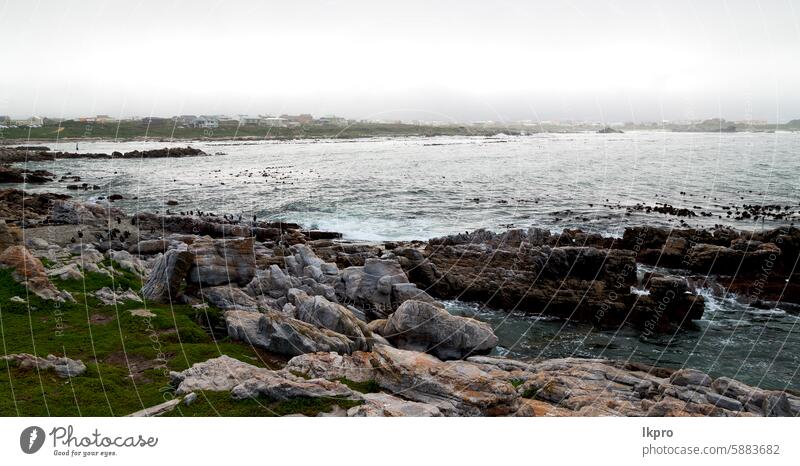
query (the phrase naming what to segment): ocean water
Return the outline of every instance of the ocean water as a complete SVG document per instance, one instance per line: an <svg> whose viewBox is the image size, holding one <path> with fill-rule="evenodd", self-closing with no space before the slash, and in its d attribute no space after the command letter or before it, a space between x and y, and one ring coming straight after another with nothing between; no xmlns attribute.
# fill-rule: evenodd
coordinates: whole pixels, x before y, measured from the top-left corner
<svg viewBox="0 0 800 466"><path fill-rule="evenodd" d="M718 222L752 229L787 223L794 220L732 220L721 207L748 204L780 205L798 211L800 199L800 133L747 133L725 134L635 132L623 134L547 134L518 137L462 137L270 142L219 141L190 143L217 157L134 160L78 160L32 163L32 167L49 169L59 175L70 172L103 189L75 195L87 197L120 193L128 198L118 203L131 210L165 210L164 201L174 198L181 205L171 210L199 210L300 222L306 226L341 231L347 239L366 240L423 239L483 227L495 230L535 225L556 230L576 227L618 236L628 224L679 226L682 219L692 226L712 226ZM80 152L109 152L187 145L182 143L146 142L80 143ZM641 211L625 212L637 204L667 203L677 208L694 208L699 216L686 219ZM75 143L49 144L52 149L74 151ZM33 190L59 189L48 183Z"/></svg>
<svg viewBox="0 0 800 466"><path fill-rule="evenodd" d="M741 228L766 228L795 222L796 213L781 220L769 218L735 220L724 207L746 205L780 205L783 212L800 210L800 134L782 133L691 134L684 133L636 132L623 134L549 134L520 137L461 137L269 142L265 141L222 141L189 143L217 156L136 160L78 160L30 163L28 167L81 176L83 182L99 185L101 190L68 192L85 199L120 193L126 198L116 204L130 211L166 211L166 200L178 200L175 212L193 210L299 222L307 227L341 231L347 239L368 241L422 239L484 227L499 231L510 227L581 228L619 237L626 226L642 224L680 227L681 219L691 226L730 225ZM501 341L496 353L522 358L577 356L631 360L672 367L691 367L768 388L800 390L800 319L781 310L765 311L742 305L732 296L718 297L700 289L708 298L705 315L693 328L647 339L634 330L600 331L590 326L483 308L479 303L447 302L452 313L473 316L492 324ZM186 146L187 142L80 142L80 152L108 152ZM697 217L684 218L625 208L663 203L697 212ZM67 191L65 182L25 187L32 191ZM55 150L75 151L75 143L49 144Z"/></svg>

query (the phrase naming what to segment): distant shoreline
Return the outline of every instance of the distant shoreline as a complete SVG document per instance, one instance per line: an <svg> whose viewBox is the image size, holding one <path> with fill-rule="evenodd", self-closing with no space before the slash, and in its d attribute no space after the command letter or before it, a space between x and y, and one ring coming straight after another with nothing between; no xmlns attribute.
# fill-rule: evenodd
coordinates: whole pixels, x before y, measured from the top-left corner
<svg viewBox="0 0 800 466"><path fill-rule="evenodd" d="M565 131L552 131L530 132L525 133L506 131L482 131L478 133L428 134L389 134L322 136L238 136L230 135L207 137L188 137L141 136L118 138L110 136L92 137L32 138L14 138L0 137L0 147L17 146L26 146L42 144L54 144L72 142L100 142L115 143L138 142L167 143L231 141L251 142L268 141L272 142L295 141L306 141L313 142L338 140L343 141L351 141L375 138L395 138L399 139L410 138L464 137L530 136L546 134L603 134L596 131L583 130ZM719 131L676 131L661 129L637 129L624 131L620 133L608 133L612 136L629 133L643 133L718 134L785 134L800 133L800 130L740 131L733 132Z"/></svg>
<svg viewBox="0 0 800 466"><path fill-rule="evenodd" d="M800 126L792 124L779 124L742 127L726 126L643 126L635 125L610 128L603 126L585 124L567 125L542 124L526 126L511 123L507 126L434 125L399 123L355 123L344 126L328 125L308 125L296 127L267 127L255 125L240 126L236 123L221 123L217 128L203 128L176 126L171 120L147 125L140 122L98 123L69 122L35 127L0 128L0 145L65 142L98 141L120 142L147 141L169 142L234 140L251 141L283 141L339 139L348 140L387 137L391 138L418 137L468 136L489 137L501 135L515 136L541 134L557 134L637 132L688 132L697 133L788 132L800 131Z"/></svg>

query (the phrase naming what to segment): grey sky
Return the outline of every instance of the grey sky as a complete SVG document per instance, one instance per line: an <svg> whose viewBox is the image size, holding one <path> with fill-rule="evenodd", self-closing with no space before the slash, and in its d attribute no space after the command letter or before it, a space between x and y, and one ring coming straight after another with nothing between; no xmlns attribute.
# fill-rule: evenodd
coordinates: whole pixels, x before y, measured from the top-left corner
<svg viewBox="0 0 800 466"><path fill-rule="evenodd" d="M0 76L0 114L66 116L109 114L114 116L219 113L235 114L332 113L355 118L418 118L428 120L592 119L609 121L710 118L786 120L800 117L800 4L796 1L531 1L252 1L70 1L0 0L0 35L2 72Z"/></svg>

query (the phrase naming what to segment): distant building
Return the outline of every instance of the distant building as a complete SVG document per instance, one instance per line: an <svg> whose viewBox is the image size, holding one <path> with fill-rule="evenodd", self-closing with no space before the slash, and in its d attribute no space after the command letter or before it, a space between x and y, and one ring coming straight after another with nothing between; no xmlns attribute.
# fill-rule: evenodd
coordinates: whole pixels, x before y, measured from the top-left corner
<svg viewBox="0 0 800 466"><path fill-rule="evenodd" d="M173 119L178 125L183 126L193 126L198 118L194 115L181 115L173 117Z"/></svg>
<svg viewBox="0 0 800 466"><path fill-rule="evenodd" d="M145 117L140 120L142 125L147 125L151 126L158 125L163 125L167 124L172 123L172 119L168 118L156 117Z"/></svg>
<svg viewBox="0 0 800 466"><path fill-rule="evenodd" d="M289 122L286 118L278 117L267 116L260 118L259 126L276 127L287 127Z"/></svg>
<svg viewBox="0 0 800 466"><path fill-rule="evenodd" d="M14 121L15 124L19 126L38 127L42 126L45 120L41 117L35 116L26 119L18 120Z"/></svg>
<svg viewBox="0 0 800 466"><path fill-rule="evenodd" d="M9 116L5 115L0 115L0 125L6 125L10 124L11 120L11 119Z"/></svg>
<svg viewBox="0 0 800 466"><path fill-rule="evenodd" d="M201 128L211 129L219 127L219 123L218 119L214 116L205 115L201 115L201 116L194 120L194 127Z"/></svg>
<svg viewBox="0 0 800 466"><path fill-rule="evenodd" d="M280 117L285 119L291 123L297 123L303 125L307 124L311 124L314 120L313 115L309 114L289 115L285 114Z"/></svg>
<svg viewBox="0 0 800 466"><path fill-rule="evenodd" d="M347 119L333 115L324 116L319 118L316 122L322 125L343 126L347 126Z"/></svg>
<svg viewBox="0 0 800 466"><path fill-rule="evenodd" d="M113 118L108 115L98 115L95 117L95 121L102 124L105 123L110 123L118 121L116 118Z"/></svg>
<svg viewBox="0 0 800 466"><path fill-rule="evenodd" d="M239 126L254 125L259 125L262 118L258 117L254 117L241 115L239 117Z"/></svg>

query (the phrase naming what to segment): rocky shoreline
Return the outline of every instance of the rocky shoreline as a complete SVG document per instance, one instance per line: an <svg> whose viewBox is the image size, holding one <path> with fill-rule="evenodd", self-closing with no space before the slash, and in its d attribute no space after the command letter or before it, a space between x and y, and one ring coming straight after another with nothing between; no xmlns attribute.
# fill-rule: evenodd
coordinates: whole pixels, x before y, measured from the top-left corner
<svg viewBox="0 0 800 466"><path fill-rule="evenodd" d="M49 161L65 159L100 159L123 158L128 159L151 158L180 157L207 156L208 154L201 150L189 146L182 148L165 148L140 151L136 150L122 153L117 151L110 153L88 153L53 151L45 146L28 146L6 147L0 146L0 164L42 161Z"/></svg>
<svg viewBox="0 0 800 466"><path fill-rule="evenodd" d="M634 327L645 333L671 332L690 325L704 314L705 299L695 293L696 283L710 276L741 293L739 297L755 306L800 308L795 266L800 250L800 231L792 226L758 233L721 228L710 230L672 230L642 227L628 228L622 238L609 238L570 229L557 234L535 228L497 233L481 230L415 242L353 243L342 241L339 233L302 229L300 225L280 222L248 222L209 213L169 215L142 213L131 216L107 203L81 203L64 196L27 194L16 190L0 190L0 264L39 298L61 303L73 297L53 284L56 277L80 280L88 273L114 274L107 261L141 279L141 288L104 288L93 293L98 302L178 303L199 309L221 309L223 320L209 325L207 331L289 360L282 369L261 368L223 355L171 374L174 394L184 398L197 391L229 392L232 399L341 398L359 403L342 414L354 416L473 416L504 415L527 416L610 415L799 416L800 398L784 391L762 390L725 377L714 378L693 369L656 368L627 361L573 358L523 361L489 355L499 341L488 323L447 313L441 299L476 301L496 308L591 323L600 328ZM378 393L360 393L342 381L374 384ZM16 358L38 364L35 356Z"/></svg>

